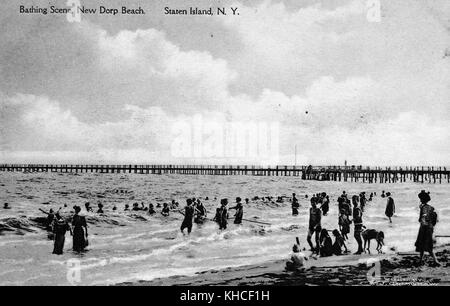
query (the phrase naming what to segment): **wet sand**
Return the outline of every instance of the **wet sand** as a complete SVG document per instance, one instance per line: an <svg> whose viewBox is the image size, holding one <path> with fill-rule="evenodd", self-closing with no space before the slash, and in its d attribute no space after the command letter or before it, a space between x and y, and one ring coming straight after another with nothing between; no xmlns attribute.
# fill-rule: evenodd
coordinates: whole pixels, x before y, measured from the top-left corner
<svg viewBox="0 0 450 306"><path fill-rule="evenodd" d="M118 285L145 286L178 286L182 285L197 286L218 285L241 286L264 285L295 286L353 286L357 285L400 286L417 286L450 285L450 245L444 245L436 248L436 253L441 264L440 268L434 265L430 257L425 258L426 264L420 267L418 253L374 254L352 255L335 256L315 259L311 258L308 261L304 271L288 272L283 269L287 260L277 260L258 265L251 265L220 270L214 270L197 273L193 276L174 276L166 278L161 278L150 281L126 282ZM379 260L379 274L375 274L373 260Z"/></svg>

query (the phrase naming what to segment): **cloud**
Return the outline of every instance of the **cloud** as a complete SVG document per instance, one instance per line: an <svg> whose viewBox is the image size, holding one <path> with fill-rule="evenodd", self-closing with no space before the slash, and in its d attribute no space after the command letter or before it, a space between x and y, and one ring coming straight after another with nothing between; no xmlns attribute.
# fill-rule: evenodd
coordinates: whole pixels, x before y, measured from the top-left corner
<svg viewBox="0 0 450 306"><path fill-rule="evenodd" d="M448 46L449 34L442 23L416 3L411 5L386 3L383 7L384 18L381 23L373 24L366 21L364 1L346 1L338 6L329 8L319 4L293 9L284 4L267 1L255 6L239 2L240 17L217 18L210 21L223 32L214 33L216 38L226 34L231 44L242 48L223 48L220 57L210 41L205 39L195 48L188 48L162 24L154 27L114 31L88 21L57 29L50 60L43 47L45 40L29 40L36 51L32 56L22 48L16 54L13 49L7 52L39 63L38 69L6 70L5 79L10 74L21 74L14 87L0 92L0 158L5 161L22 159L50 161L145 162L242 162L246 159L177 157L171 150L175 137L171 130L181 122L194 129L195 117L200 115L205 122L224 127L231 123L280 123L279 143L280 163L293 163L293 146L298 145L301 162L319 164L348 162L367 164L448 164L450 160L449 128L450 64L441 54ZM73 47L58 47L67 35L72 39ZM2 56L0 66L8 68L7 59ZM45 62L53 69L41 68ZM59 62L60 57L68 63Z"/></svg>

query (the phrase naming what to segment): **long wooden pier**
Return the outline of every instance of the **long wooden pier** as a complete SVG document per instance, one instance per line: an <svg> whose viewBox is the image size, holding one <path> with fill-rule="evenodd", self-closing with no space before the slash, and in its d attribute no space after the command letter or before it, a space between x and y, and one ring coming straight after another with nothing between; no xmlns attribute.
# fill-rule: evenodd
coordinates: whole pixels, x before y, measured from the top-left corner
<svg viewBox="0 0 450 306"><path fill-rule="evenodd" d="M378 183L393 183L410 181L421 183L450 183L450 171L445 167L383 167L341 166L277 166L271 167L251 166L243 165L239 166L225 165L221 166L217 165L108 165L89 165L61 164L57 165L53 164L0 164L0 171L33 172L91 173L124 173L147 174L174 174L207 175L242 175L265 176L299 176L303 179L307 180L357 182Z"/></svg>

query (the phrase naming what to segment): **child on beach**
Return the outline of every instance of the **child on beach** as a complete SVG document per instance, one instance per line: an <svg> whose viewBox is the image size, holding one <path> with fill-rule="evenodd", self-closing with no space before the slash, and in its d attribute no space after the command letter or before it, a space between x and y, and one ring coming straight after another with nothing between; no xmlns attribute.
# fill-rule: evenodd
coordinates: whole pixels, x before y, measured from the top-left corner
<svg viewBox="0 0 450 306"><path fill-rule="evenodd" d="M333 245L332 240L328 233L328 230L324 229L322 229L320 233L320 256L323 257L327 257L333 255Z"/></svg>
<svg viewBox="0 0 450 306"><path fill-rule="evenodd" d="M305 261L309 259L308 258L304 253L300 252L300 245L298 244L294 244L292 251L293 251L291 255L290 259L291 260L286 263L286 268L284 268L288 271L294 271L303 269Z"/></svg>
<svg viewBox="0 0 450 306"><path fill-rule="evenodd" d="M343 252L347 253L348 251L348 250L345 244L343 236L341 235L337 229L334 229L332 233L335 238L335 241L332 247L333 253L335 255L342 255L342 247L344 247L345 251Z"/></svg>

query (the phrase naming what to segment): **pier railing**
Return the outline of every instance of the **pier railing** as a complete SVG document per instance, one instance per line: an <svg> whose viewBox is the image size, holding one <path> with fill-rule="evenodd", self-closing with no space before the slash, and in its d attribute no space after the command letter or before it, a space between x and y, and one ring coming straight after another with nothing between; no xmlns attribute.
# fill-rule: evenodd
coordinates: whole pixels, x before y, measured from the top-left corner
<svg viewBox="0 0 450 306"><path fill-rule="evenodd" d="M277 166L269 167L242 165L157 165L153 164L141 165L122 165L100 164L101 165L86 164L82 165L74 164L0 164L0 171L33 172L92 173L124 173L147 174L225 175L243 175L266 176L298 176L306 180L335 181L365 182L372 183L391 183L411 181L422 183L450 183L450 171L445 167L424 167L420 166L400 167L382 167L344 166Z"/></svg>

